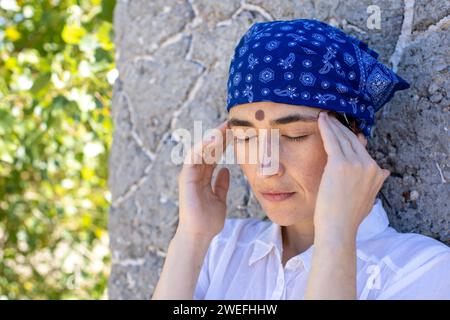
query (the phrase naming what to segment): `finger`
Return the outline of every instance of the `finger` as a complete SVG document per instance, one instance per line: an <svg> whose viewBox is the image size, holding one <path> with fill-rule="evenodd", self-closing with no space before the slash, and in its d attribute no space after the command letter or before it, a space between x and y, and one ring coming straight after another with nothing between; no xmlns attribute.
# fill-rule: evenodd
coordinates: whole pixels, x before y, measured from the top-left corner
<svg viewBox="0 0 450 320"><path fill-rule="evenodd" d="M368 153L366 149L362 144L354 133L349 129L342 124L339 120L334 117L329 117L332 121L346 138L347 138L350 143L353 150L357 155L367 157Z"/></svg>
<svg viewBox="0 0 450 320"><path fill-rule="evenodd" d="M330 127L330 124L326 121L325 116L326 118L325 112L320 112L318 119L319 130L323 141L325 151L329 157L343 157L343 155L336 137Z"/></svg>
<svg viewBox="0 0 450 320"><path fill-rule="evenodd" d="M223 147L221 148L222 154L226 149L231 140L230 138L232 137L231 131L228 127L228 120L224 121L220 125L213 129L213 135L215 138L214 142L210 145L208 146L212 148L216 148L220 145L219 144Z"/></svg>
<svg viewBox="0 0 450 320"><path fill-rule="evenodd" d="M226 168L222 168L218 173L214 184L213 191L217 196L220 200L226 203L227 195L229 187L230 181L230 173L228 169Z"/></svg>
<svg viewBox="0 0 450 320"><path fill-rule="evenodd" d="M341 151L342 155L343 158L348 159L353 159L355 156L350 144L345 136L343 136L331 119L332 117L333 116L328 113L324 115L325 121L327 122L338 146Z"/></svg>
<svg viewBox="0 0 450 320"><path fill-rule="evenodd" d="M213 142L211 138L213 137L207 137L209 138L205 138L200 141L196 143L190 148L186 157L186 162L184 162L188 165L200 165L204 164L203 159L203 151L205 147L209 144Z"/></svg>
<svg viewBox="0 0 450 320"><path fill-rule="evenodd" d="M226 135L230 135L228 128L228 121L224 121L218 126L212 130L211 134L213 138L213 141L205 147L204 151L203 156L206 161L206 168L205 166L206 174L206 178L211 180L212 174L217 164L220 160L228 145L231 139Z"/></svg>
<svg viewBox="0 0 450 320"><path fill-rule="evenodd" d="M204 159L205 153L205 148L215 148L218 143L222 140L217 138L221 133L223 137L223 133L226 129L227 125L227 121L223 121L219 126L215 128L220 132L220 134L216 131L214 135L209 135L200 141L195 144L188 152L186 159L186 164L199 165L204 165L205 163Z"/></svg>
<svg viewBox="0 0 450 320"><path fill-rule="evenodd" d="M339 122L333 115L327 114L326 120L329 122L331 129L336 136L339 144L343 153L345 158L348 159L353 159L357 156L351 145L351 143L348 138L344 135L337 125L334 120L338 121Z"/></svg>
<svg viewBox="0 0 450 320"><path fill-rule="evenodd" d="M184 176L191 181L198 183L202 182L202 185L211 187L211 180L215 165L205 163L204 158L204 151L207 146L215 142L211 137L205 137L201 141L197 142L194 146L188 149L186 157L185 156L183 167L180 173L180 176ZM217 128L226 129L226 122L222 122Z"/></svg>

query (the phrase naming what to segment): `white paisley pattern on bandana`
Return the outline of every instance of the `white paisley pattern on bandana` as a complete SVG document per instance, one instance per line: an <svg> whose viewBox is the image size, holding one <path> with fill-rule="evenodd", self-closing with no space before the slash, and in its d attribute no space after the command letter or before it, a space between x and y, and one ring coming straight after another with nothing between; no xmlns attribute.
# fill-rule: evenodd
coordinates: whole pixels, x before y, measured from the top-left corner
<svg viewBox="0 0 450 320"><path fill-rule="evenodd" d="M408 88L409 84L390 69L377 60L378 54L367 46L367 44L335 27L316 20L304 19L296 19L254 23L240 40L235 49L235 53L231 60L227 88L227 110L239 104L267 101L314 107L337 111L354 118L360 128L367 137L371 136L376 112L391 99L395 92Z"/></svg>

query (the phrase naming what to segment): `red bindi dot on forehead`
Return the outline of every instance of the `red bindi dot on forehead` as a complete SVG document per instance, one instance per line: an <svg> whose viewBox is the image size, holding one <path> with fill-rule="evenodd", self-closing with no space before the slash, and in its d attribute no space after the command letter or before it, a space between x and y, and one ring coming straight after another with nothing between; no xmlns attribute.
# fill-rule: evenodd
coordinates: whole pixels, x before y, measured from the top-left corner
<svg viewBox="0 0 450 320"><path fill-rule="evenodd" d="M264 120L265 115L263 110L257 110L255 113L255 119L260 121Z"/></svg>

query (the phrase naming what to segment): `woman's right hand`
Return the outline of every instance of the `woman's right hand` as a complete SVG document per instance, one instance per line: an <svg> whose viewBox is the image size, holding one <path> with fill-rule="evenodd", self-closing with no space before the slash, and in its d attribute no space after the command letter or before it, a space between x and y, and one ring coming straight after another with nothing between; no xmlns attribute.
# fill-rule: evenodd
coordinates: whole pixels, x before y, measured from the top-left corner
<svg viewBox="0 0 450 320"><path fill-rule="evenodd" d="M181 171L178 178L179 192L179 220L177 232L185 235L206 237L211 239L223 229L226 215L226 202L230 179L230 174L228 168L222 168L218 173L214 184L212 184L212 176L214 170L229 142L226 138L227 120L215 128L221 132L221 136L215 135L216 140L203 140L191 148L187 154ZM211 151L222 146L222 152L217 155ZM205 154L213 157L214 161L209 160Z"/></svg>

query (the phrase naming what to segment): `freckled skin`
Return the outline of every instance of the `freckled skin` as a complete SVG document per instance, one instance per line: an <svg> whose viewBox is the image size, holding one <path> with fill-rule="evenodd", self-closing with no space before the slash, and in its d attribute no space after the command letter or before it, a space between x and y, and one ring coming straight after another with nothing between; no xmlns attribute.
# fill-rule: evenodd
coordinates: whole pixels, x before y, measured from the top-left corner
<svg viewBox="0 0 450 320"><path fill-rule="evenodd" d="M255 119L260 121L264 120L265 115L263 110L260 109L256 111L255 114Z"/></svg>

